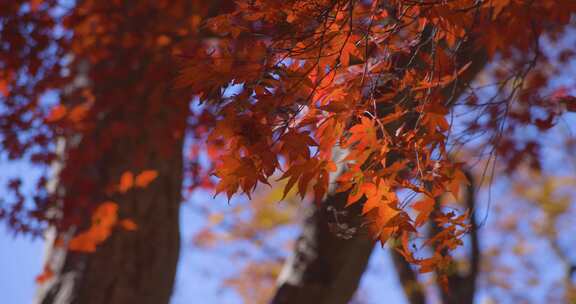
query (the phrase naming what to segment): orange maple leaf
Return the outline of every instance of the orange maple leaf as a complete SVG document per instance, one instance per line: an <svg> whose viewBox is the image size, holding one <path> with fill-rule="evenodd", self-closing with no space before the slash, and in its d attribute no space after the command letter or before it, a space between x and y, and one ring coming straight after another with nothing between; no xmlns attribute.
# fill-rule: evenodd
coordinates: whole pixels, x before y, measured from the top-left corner
<svg viewBox="0 0 576 304"><path fill-rule="evenodd" d="M37 284L41 284L54 277L54 273L50 266L46 265L45 265L42 273L38 275L35 279L35 280Z"/></svg>
<svg viewBox="0 0 576 304"><path fill-rule="evenodd" d="M396 195L389 187L382 178L379 182L378 186L372 183L365 184L367 187L363 190L367 198L366 202L364 204L362 212L364 214L368 213L372 209L376 208L393 203L397 200Z"/></svg>
<svg viewBox="0 0 576 304"><path fill-rule="evenodd" d="M456 169L453 174L452 179L450 182L449 187L449 191L453 194L454 198L458 200L460 195L460 189L462 185L468 185L471 183L470 182L464 173L460 169Z"/></svg>
<svg viewBox="0 0 576 304"><path fill-rule="evenodd" d="M8 97L10 93L9 91L8 82L6 80L2 79L0 79L0 94L5 97Z"/></svg>
<svg viewBox="0 0 576 304"><path fill-rule="evenodd" d="M381 242L382 247L390 237L395 231L395 227L389 227L388 224L399 212L399 211L392 207L391 204L384 203L376 207L371 209L366 215L369 224L368 227L370 235Z"/></svg>
<svg viewBox="0 0 576 304"><path fill-rule="evenodd" d="M134 231L138 229L138 225L131 219L122 219L118 224L119 226L128 231Z"/></svg>
<svg viewBox="0 0 576 304"><path fill-rule="evenodd" d="M157 178L158 174L159 173L155 170L146 170L137 175L134 181L134 186L142 188L146 187L153 181Z"/></svg>
<svg viewBox="0 0 576 304"><path fill-rule="evenodd" d="M66 107L62 105L58 105L51 109L51 110L46 119L47 122L55 122L60 120L64 118L66 115L68 111Z"/></svg>
<svg viewBox="0 0 576 304"><path fill-rule="evenodd" d="M134 184L134 178L133 173L129 171L125 171L121 176L119 185L118 190L122 193L126 192L132 188Z"/></svg>
<svg viewBox="0 0 576 304"><path fill-rule="evenodd" d="M97 207L92 216L92 223L89 229L80 233L69 242L68 248L73 251L88 252L93 252L96 250L96 246L105 241L111 233L118 220L117 211L118 213L118 205L108 200Z"/></svg>
<svg viewBox="0 0 576 304"><path fill-rule="evenodd" d="M361 151L369 147L375 147L378 143L375 129L372 120L367 117L362 116L361 119L361 123L353 126L350 130L351 135L350 136L343 146L345 147L349 147L355 144L357 144L354 150Z"/></svg>
<svg viewBox="0 0 576 304"><path fill-rule="evenodd" d="M412 208L417 211L419 212L419 213L415 221L415 225L418 227L423 225L429 218L430 215L434 208L435 204L435 200L431 198L427 197L426 198L417 202L413 204Z"/></svg>

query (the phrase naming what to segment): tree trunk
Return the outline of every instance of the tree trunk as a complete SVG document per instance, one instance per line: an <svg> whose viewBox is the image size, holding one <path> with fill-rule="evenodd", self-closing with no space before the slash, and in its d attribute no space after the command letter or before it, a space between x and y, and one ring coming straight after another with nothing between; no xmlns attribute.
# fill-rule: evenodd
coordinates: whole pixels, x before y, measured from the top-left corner
<svg viewBox="0 0 576 304"><path fill-rule="evenodd" d="M395 250L391 248L390 253L398 278L399 282L402 287L407 300L409 304L426 304L426 296L424 288L418 279L418 273L413 270L411 266L402 255Z"/></svg>
<svg viewBox="0 0 576 304"><path fill-rule="evenodd" d="M179 253L179 209L184 168L182 155L184 136L189 116L189 102L192 98L192 88L175 89L173 81L179 69L177 53L197 48L204 35L191 20L202 20L234 7L234 1L187 1L76 1L68 24L75 33L71 42L71 74L78 76L69 87L63 89L63 97L76 104L84 97L94 100L87 119L78 133L66 138L66 147L62 152L62 172L58 174L58 191L63 193L63 200L57 208L58 219L81 218L80 224L75 222L67 232L59 231L60 240L55 240L55 231L51 232L46 266L54 273L53 277L40 284L35 302L45 304L89 304L168 303L172 293ZM118 204L118 218L131 218L138 226L135 231L117 229L92 253L73 252L58 244L71 238L88 224L91 213L82 206L93 206L106 201L112 201ZM144 170L155 170L158 175L148 186L127 191L112 191L119 183L120 176L128 170L136 175Z"/></svg>
<svg viewBox="0 0 576 304"><path fill-rule="evenodd" d="M151 160L149 164L159 172L158 178L145 189L133 194L129 199L117 203L138 225L138 229L134 231L117 230L93 253L82 253L69 251L65 248L52 245L48 254L48 264L55 273L55 276L39 286L36 303L40 304L66 304L79 303L83 304L168 303L172 292L179 252L179 210L182 173L181 155L176 153L171 160Z"/></svg>
<svg viewBox="0 0 576 304"><path fill-rule="evenodd" d="M118 217L132 219L138 227L133 231L117 228L93 253L68 250L67 243L79 231L85 229L84 225L73 226L59 236L60 240L56 240L56 227L48 231L46 266L54 273L53 277L39 284L35 304L77 304L169 303L174 283L179 253L179 212L183 174L182 138L171 137L168 128L157 128L164 119L160 114L155 124L151 122L144 131L134 136L120 137L114 141L111 148L101 152L97 162L85 164L80 172L90 176L97 186L94 192L83 194L98 199L105 197L103 186L117 179L125 170L154 170L159 174L146 188L135 188L123 193L117 193L107 197L118 205ZM63 165L66 170L66 159L90 149L101 135L96 132L79 136L80 140L68 139L69 146L60 152L65 155ZM66 183L52 180L51 190L75 194L82 188L82 177L73 175L73 180ZM157 143L162 142L158 137L171 138L169 149ZM135 169L132 158L138 158L138 165ZM137 125L140 120L126 122ZM169 98L171 94L167 93L164 97ZM157 87L167 87L167 83ZM147 106L143 98L142 106ZM111 123L105 120L102 125ZM56 172L55 178L61 175Z"/></svg>
<svg viewBox="0 0 576 304"><path fill-rule="evenodd" d="M368 264L374 243L365 232L356 232L354 237L348 234L358 227L356 222L360 220L358 209L354 206L348 208L344 211L340 211L344 205L348 193L341 193L330 196L321 206L329 206L319 209L311 205L306 212L301 234L296 243L293 255L286 263L279 277L277 292L272 301L273 304L293 303L306 304L330 304L349 303L358 287L361 278Z"/></svg>
<svg viewBox="0 0 576 304"><path fill-rule="evenodd" d="M175 2L163 12L152 2L128 2L121 4L103 1L80 1L75 9L80 16L75 19L84 28L72 39L77 46L71 50L74 60L70 66L77 78L62 90L67 105L78 104L86 91L94 101L84 128L66 138L66 147L60 151L62 170L55 174L52 191L57 191L62 198L55 210L57 220L80 219L63 232L61 227L56 241L56 227L49 232L46 266L54 275L39 284L35 304L123 304L130 303L149 304L169 303L173 287L179 253L179 211L183 174L182 148L191 91L174 89L172 81L178 68L170 46L156 44L156 25L165 26L166 33L175 32L195 12L191 7L191 2ZM87 209L106 201L112 201L118 204L118 219L130 218L138 225L135 231L118 228L92 253L68 250L67 241L90 225L91 210ZM154 170L158 175L148 186L124 191L115 190L123 173L130 170L135 175L144 170ZM109 41L82 49L94 41ZM108 56L97 61L91 60L91 56ZM173 12L187 12L174 17ZM101 22L97 27L92 24L95 20ZM126 43L127 34L133 43ZM129 15L122 15L124 11L131 11Z"/></svg>
<svg viewBox="0 0 576 304"><path fill-rule="evenodd" d="M73 170L64 174L57 168L54 179L68 175L64 182L53 180L49 190L64 193L64 197L82 198L87 197L95 203L111 200L118 205L118 218L131 218L137 225L135 232L117 228L92 254L68 250L68 242L78 231L86 228L89 215L83 217L84 224L73 225L56 240L56 228L52 228L48 233L46 265L55 275L39 285L35 304L79 304L168 303L173 289L179 253L179 212L183 174L183 136L173 136L177 130L165 125L178 120L180 126L185 126L186 112L184 102L174 108L178 115L171 111L154 114L145 110L157 97L169 100L181 99L185 102L185 96L177 96L170 87L169 77L165 82L150 84L151 90L159 94L144 96L130 85L142 81L136 75L144 72L135 68L124 80L131 79L126 86L109 86L115 79L100 82L92 80L85 84L94 90L110 87L111 91L100 92L104 97L118 90L125 90L126 98L138 101L143 109L135 115L128 113L116 113L98 121L100 126L91 132L79 134L65 140L67 147L61 147L59 153L63 155L62 170L67 170L71 163L75 164ZM145 188L134 188L128 191L110 194L105 185L118 184L118 178L126 171L138 172L140 170L154 170L159 175ZM109 126L120 121L139 131L127 136L105 137ZM96 161L82 162L83 155L99 147L106 140L113 140L109 146L98 151ZM73 206L62 204L60 210L55 210L59 217L70 207L77 213L82 207L73 201ZM85 193L85 181L94 182L93 192ZM150 121L144 129L142 122L146 120Z"/></svg>

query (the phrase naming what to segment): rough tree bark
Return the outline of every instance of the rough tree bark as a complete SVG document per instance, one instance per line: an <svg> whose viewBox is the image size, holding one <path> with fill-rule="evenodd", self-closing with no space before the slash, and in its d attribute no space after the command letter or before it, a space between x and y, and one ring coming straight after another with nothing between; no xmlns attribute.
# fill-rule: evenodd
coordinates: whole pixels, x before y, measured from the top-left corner
<svg viewBox="0 0 576 304"><path fill-rule="evenodd" d="M192 89L174 89L173 80L179 68L175 52L197 44L205 36L203 32L196 33L190 27L192 16L207 18L232 8L235 2L225 0L204 1L184 0L180 1L128 1L124 2L78 1L74 10L81 5L79 21L103 22L99 27L83 23L78 44L90 46L75 62L82 62L86 53L97 56L111 54L104 60L92 61L81 85L89 87L96 101L108 107L95 116L96 126L92 132L71 139L67 137L61 165L65 169L70 163L71 155L79 156L78 150L99 154L96 161L83 164L84 171L96 184L97 193L88 193L89 199L98 201L111 200L117 203L119 218L131 218L138 226L135 231L115 230L110 237L91 254L73 252L57 244L52 231L52 239L47 241L48 250L46 263L54 273L53 277L39 285L35 302L40 304L84 304L169 303L173 287L179 253L179 212L183 174L183 138L187 123ZM110 196L103 187L118 183L118 178L127 170L154 170L159 174L148 187ZM55 191L61 191L65 194L81 191L83 185L75 180L53 187ZM125 135L107 137L111 132L112 126L121 126ZM63 238L68 238L83 227L73 227ZM78 91L81 87L72 87L70 91Z"/></svg>
<svg viewBox="0 0 576 304"><path fill-rule="evenodd" d="M70 251L65 244L76 233L86 228L87 223L72 227L56 241L54 228L48 234L46 264L54 274L51 278L39 284L35 301L39 304L80 304L168 303L172 293L179 253L179 211L183 173L182 146L190 93L174 89L170 78L178 68L169 49L145 49L153 37L145 28L135 31L139 23L148 18L150 23L159 22L171 16L159 14L154 5L144 6L120 21L115 20L120 35L130 33L139 49L111 43L107 60L91 62L84 72L80 67L86 60L80 56L75 57L74 66L79 73L77 79L63 90L63 98L75 99L83 88L88 88L99 105L108 103L106 110L98 112L92 129L66 139L61 151L63 171L72 163L81 167L65 180L53 181L53 190L75 198L78 194L95 203L111 200L118 204L118 217L132 219L138 226L135 231L115 229L111 236L92 253ZM124 171L153 170L158 174L155 180L143 189L134 189L124 193L108 194L106 187L116 184ZM121 126L127 133L110 134L113 125ZM85 193L87 179L94 184L93 192ZM84 156L90 153L94 154L87 158L96 161L82 162ZM132 9L136 3L126 3L126 10ZM153 110L163 103L163 110ZM56 217L63 211L55 210ZM98 40L98 34L92 34L94 39ZM134 61L135 52L139 62ZM120 13L114 10L110 15Z"/></svg>
<svg viewBox="0 0 576 304"><path fill-rule="evenodd" d="M118 202L123 213L129 214L140 225L136 231L117 231L94 253L84 253L72 252L53 244L48 255L48 263L56 276L40 286L36 301L43 304L56 303L60 304L77 303L168 303L171 295L179 252L179 211L181 184L181 155L176 154L172 160L150 159L149 164L159 172L158 179L146 189L133 195L127 200ZM120 156L118 161L122 161Z"/></svg>
<svg viewBox="0 0 576 304"><path fill-rule="evenodd" d="M179 207L181 200L182 170L182 139L175 138L172 142L173 147L169 149L157 146L153 137L147 137L145 131L142 137L122 138L112 143L113 148L97 163L91 164L87 173L95 175L97 180L103 181L110 177L117 177L125 170L129 170L130 157L137 154L146 156L142 167L159 172L157 177L149 186L113 198L120 208L119 215L131 217L138 225L137 231L116 230L94 253L85 253L70 251L66 248L55 244L54 229L50 233L46 263L56 275L40 285L35 302L40 304L103 303L168 303L172 292L179 252ZM79 148L92 138L84 137L78 143ZM57 185L58 191L74 191L74 184L69 190ZM167 99L170 94L168 86L164 85ZM68 238L76 232L71 228ZM154 129L154 123L149 128Z"/></svg>
<svg viewBox="0 0 576 304"><path fill-rule="evenodd" d="M359 284L361 278L368 264L374 243L365 232L353 237L347 237L348 229L354 229L355 225L349 223L359 220L359 208L347 208L345 215L341 210L346 201L347 193L340 193L331 196L323 202L323 208L317 208L311 205L306 212L301 234L296 242L294 254L286 263L278 280L278 289L271 303L278 304L290 303L331 304L348 303L352 298Z"/></svg>

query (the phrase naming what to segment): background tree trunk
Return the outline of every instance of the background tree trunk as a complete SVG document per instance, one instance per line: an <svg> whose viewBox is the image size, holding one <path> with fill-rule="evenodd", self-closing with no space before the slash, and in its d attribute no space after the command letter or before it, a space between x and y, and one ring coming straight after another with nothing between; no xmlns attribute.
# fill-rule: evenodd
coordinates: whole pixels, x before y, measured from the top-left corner
<svg viewBox="0 0 576 304"><path fill-rule="evenodd" d="M340 193L331 196L322 204L323 208L319 209L311 204L306 212L301 234L296 242L293 255L286 263L278 279L278 289L271 303L278 304L288 303L341 304L349 303L352 298L367 267L374 243L364 231L353 233L350 229L357 229L357 222L360 218L357 207L349 207L345 211L341 211L345 203L348 193ZM358 235L347 235L349 233Z"/></svg>
<svg viewBox="0 0 576 304"><path fill-rule="evenodd" d="M477 289L476 283L480 270L481 256L479 234L479 227L475 215L477 207L476 200L476 185L471 172L465 171L467 177L470 183L466 188L465 203L466 208L470 213L470 229L468 237L469 247L469 252L465 258L469 268L465 271L461 271L454 267L454 271L447 275L447 284L448 289L443 289L438 281L437 287L440 293L440 299L442 304L473 304ZM427 297L425 291L425 287L419 280L419 275L404 258L403 256L394 250L391 250L391 254L398 277L409 304L425 304ZM440 230L432 218L430 221L430 233L432 237ZM440 204L436 203L435 212L439 212ZM436 273L437 277L441 274Z"/></svg>

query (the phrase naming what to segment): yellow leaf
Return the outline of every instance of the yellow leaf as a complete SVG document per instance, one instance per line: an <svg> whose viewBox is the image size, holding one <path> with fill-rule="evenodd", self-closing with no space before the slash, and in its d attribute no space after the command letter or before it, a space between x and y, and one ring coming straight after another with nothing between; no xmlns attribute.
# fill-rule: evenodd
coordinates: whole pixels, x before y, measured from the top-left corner
<svg viewBox="0 0 576 304"><path fill-rule="evenodd" d="M221 223L223 221L224 217L224 215L220 213L213 213L215 214L211 214L208 218L209 223L213 225L217 225Z"/></svg>

